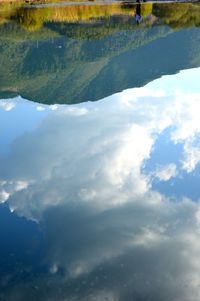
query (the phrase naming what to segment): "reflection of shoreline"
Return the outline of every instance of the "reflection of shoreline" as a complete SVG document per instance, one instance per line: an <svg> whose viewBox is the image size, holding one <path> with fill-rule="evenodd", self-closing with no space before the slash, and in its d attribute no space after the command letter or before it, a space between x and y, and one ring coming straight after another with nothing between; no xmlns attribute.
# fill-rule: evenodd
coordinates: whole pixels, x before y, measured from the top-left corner
<svg viewBox="0 0 200 301"><path fill-rule="evenodd" d="M132 3L127 2L63 2L59 3L33 4L34 5L21 2L13 2L13 5L5 2L0 4L0 25L12 21L14 21L28 31L36 31L45 26L45 23L50 22L56 22L75 23L82 22L96 25L95 24L99 22L109 21L110 17L130 17L130 18L136 14L137 6L138 5L137 1ZM152 2L144 1L140 3L141 11L141 18L145 21L146 25L152 26L153 23L149 21L149 16L152 22L152 16L159 21L159 24L165 24L173 28L177 28L195 26L199 26L200 12L200 6L192 2L182 3L184 2ZM124 19L121 25L127 23Z"/></svg>
<svg viewBox="0 0 200 301"><path fill-rule="evenodd" d="M39 0L21 0L23 1L15 0L11 0L13 1L7 0L0 0L0 3L7 3L13 5L11 4L18 3L22 3L27 5L36 6L43 5L41 6L58 5L67 5L85 4L91 4L89 5L96 4L112 4L117 3L126 4L130 5L131 4L137 3L137 0L132 0L134 1L129 0L121 1L113 0L104 0L106 1L100 0L91 0L87 1L75 0L71 1L71 0L68 1L64 0L57 0L59 1L53 0L45 0L47 1ZM197 3L200 1L198 0L188 0L190 1L184 0L175 0L177 1L169 0L157 0L149 1L151 0L147 0L144 2L159 3Z"/></svg>

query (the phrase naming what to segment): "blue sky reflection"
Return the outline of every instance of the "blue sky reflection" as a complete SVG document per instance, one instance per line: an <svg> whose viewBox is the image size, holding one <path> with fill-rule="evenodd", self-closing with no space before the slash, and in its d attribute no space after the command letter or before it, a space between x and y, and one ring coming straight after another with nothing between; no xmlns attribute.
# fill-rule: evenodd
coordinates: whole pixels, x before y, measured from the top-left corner
<svg viewBox="0 0 200 301"><path fill-rule="evenodd" d="M32 300L39 296L45 301L50 296L55 301L59 287L61 298L68 295L68 300L131 300L130 295L136 300L169 300L195 301L199 300L200 294L199 233L200 229L199 178L200 146L200 126L199 122L200 108L200 91L193 83L200 72L199 68L168 77L164 77L142 88L130 89L96 102L70 106L65 105L49 106L34 104L24 100L12 99L12 107L6 108L4 101L0 101L0 114L8 119L15 116L13 123L19 119L17 108L24 107L30 114L30 127L13 128L13 132L8 142L8 151L0 154L0 201L7 203L11 211L39 224L44 232L47 248L43 262L48 268L48 274L31 279L32 286L39 290L30 291L30 282L17 283L7 295L9 300ZM8 129L1 126L1 130L5 133ZM185 89L185 78L189 88ZM8 115L15 110L16 115Z"/></svg>

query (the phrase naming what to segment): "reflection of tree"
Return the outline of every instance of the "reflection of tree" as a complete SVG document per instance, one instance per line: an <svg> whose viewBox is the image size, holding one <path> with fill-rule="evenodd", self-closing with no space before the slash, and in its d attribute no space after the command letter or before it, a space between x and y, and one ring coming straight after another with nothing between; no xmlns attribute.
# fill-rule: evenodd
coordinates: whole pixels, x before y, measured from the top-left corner
<svg viewBox="0 0 200 301"><path fill-rule="evenodd" d="M171 27L176 28L188 27L195 26L199 26L200 24L200 6L195 4L189 3L172 3L168 4L154 4L153 8L153 12L158 18Z"/></svg>
<svg viewBox="0 0 200 301"><path fill-rule="evenodd" d="M45 10L33 8L31 9L23 8L19 8L16 13L13 17L14 21L15 20L26 29L29 31L35 31L42 27L43 23L46 20L44 19L48 19L48 11L46 8Z"/></svg>

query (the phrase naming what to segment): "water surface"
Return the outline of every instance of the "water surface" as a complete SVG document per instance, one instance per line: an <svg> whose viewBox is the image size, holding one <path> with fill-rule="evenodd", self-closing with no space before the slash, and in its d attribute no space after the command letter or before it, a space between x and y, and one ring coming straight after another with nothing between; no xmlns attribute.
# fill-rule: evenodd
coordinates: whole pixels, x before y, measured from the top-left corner
<svg viewBox="0 0 200 301"><path fill-rule="evenodd" d="M199 202L200 158L200 103L199 8L199 4L146 4L139 6L119 4L105 5L90 4L27 7L22 5L0 7L0 46L0 204L0 300L17 301L65 301L124 301L128 300L141 301L198 301L200 297L200 264L199 260L200 244L200 206ZM136 13L141 15L140 22L136 23Z"/></svg>

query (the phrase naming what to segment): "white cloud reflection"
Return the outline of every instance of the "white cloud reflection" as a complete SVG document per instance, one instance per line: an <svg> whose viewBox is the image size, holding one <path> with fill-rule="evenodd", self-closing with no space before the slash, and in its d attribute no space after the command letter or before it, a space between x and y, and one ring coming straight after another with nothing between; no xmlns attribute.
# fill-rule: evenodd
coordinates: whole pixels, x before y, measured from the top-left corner
<svg viewBox="0 0 200 301"><path fill-rule="evenodd" d="M153 176L166 183L185 172L192 173L200 161L198 137L200 130L199 116L200 110L200 93L193 93L153 90L148 86L140 89L131 89L107 98L97 103L90 103L73 106L59 106L45 117L34 131L24 134L13 141L8 154L0 157L1 201L7 201L10 207L20 215L38 222L45 230L48 247L45 262L49 267L50 274L56 278L47 280L51 287L51 300L57 300L56 287L58 279L61 291L69 296L67 300L129 300L132 295L133 300L184 301L198 301L200 297L200 263L199 259L200 245L200 225L199 220L200 204L185 196L168 196L154 188L152 181ZM170 133L167 142L175 146L181 145L181 155L174 159L161 147L159 151L172 161L157 165L150 172L145 167L156 147L156 142L167 129ZM15 295L15 290L19 297L15 301L30 298L28 285L18 285L11 293ZM73 297L63 283L71 281ZM60 269L65 270L61 281L59 274ZM43 290L38 290L44 294L43 301L48 299ZM34 279L36 287L41 279Z"/></svg>
<svg viewBox="0 0 200 301"><path fill-rule="evenodd" d="M165 166L166 165L162 166L159 166L156 170L154 175L161 181L167 181L171 179L171 178L176 176L177 174L176 165L174 163L170 163L172 164L169 164Z"/></svg>
<svg viewBox="0 0 200 301"><path fill-rule="evenodd" d="M7 111L11 111L15 106L15 102L13 102L13 101L9 99L5 100L0 99L0 109Z"/></svg>

